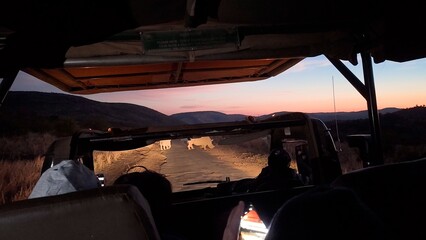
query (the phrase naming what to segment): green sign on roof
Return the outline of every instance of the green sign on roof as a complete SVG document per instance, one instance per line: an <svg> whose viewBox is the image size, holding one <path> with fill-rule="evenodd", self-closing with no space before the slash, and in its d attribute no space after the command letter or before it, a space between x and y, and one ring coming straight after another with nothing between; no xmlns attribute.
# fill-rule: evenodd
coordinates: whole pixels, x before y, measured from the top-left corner
<svg viewBox="0 0 426 240"><path fill-rule="evenodd" d="M230 46L237 47L239 46L239 40L237 30L233 28L228 29L212 29L192 30L178 31L156 32L146 32L141 35L143 47L145 51L185 51L205 49L224 47Z"/></svg>

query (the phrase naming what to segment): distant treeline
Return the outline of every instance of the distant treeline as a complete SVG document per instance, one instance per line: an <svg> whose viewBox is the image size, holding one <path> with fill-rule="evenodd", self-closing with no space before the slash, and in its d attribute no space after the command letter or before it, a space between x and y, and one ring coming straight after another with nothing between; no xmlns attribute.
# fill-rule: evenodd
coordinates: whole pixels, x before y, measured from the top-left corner
<svg viewBox="0 0 426 240"><path fill-rule="evenodd" d="M380 120L383 149L388 158L395 158L403 156L404 160L426 157L426 106L416 106L412 108L403 109L393 113L381 114L379 118ZM360 119L356 120L337 121L337 128L335 121L329 121L325 123L331 130L334 139L338 139L336 129L338 129L339 138L342 142L346 142L346 136L354 134L369 134L370 130L369 119Z"/></svg>
<svg viewBox="0 0 426 240"><path fill-rule="evenodd" d="M78 130L90 128L92 126L97 126L100 130L108 128L109 124L101 118L97 118L81 120L72 119L68 117L60 116L39 116L34 113L30 114L23 114L18 112L14 113L9 112L0 114L0 160L31 160L44 154L49 146L57 137L70 136Z"/></svg>
<svg viewBox="0 0 426 240"><path fill-rule="evenodd" d="M48 133L58 137L65 136L69 136L78 130L91 127L96 126L100 129L107 129L108 123L100 119L96 118L82 122L77 120L65 117L57 116L40 116L34 115L12 114L0 114L0 137L20 136L29 133Z"/></svg>
<svg viewBox="0 0 426 240"><path fill-rule="evenodd" d="M405 109L392 113L384 114L379 116L383 139L390 144L426 144L426 107L422 106L416 106L416 107ZM369 119L361 119L357 120L337 121L340 139L344 140L347 135L364 133L366 134L370 132ZM335 121L326 122L327 126L332 129L333 136L337 137Z"/></svg>

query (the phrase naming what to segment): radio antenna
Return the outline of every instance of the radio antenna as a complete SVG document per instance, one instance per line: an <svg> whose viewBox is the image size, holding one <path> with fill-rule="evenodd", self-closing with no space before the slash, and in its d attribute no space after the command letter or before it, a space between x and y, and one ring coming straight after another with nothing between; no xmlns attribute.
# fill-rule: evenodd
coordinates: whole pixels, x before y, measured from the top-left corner
<svg viewBox="0 0 426 240"><path fill-rule="evenodd" d="M336 132L337 139L338 145L338 151L342 151L340 138L339 136L339 132L337 118L336 104L335 97L334 79L334 76L332 76L333 97L334 111L335 122Z"/></svg>

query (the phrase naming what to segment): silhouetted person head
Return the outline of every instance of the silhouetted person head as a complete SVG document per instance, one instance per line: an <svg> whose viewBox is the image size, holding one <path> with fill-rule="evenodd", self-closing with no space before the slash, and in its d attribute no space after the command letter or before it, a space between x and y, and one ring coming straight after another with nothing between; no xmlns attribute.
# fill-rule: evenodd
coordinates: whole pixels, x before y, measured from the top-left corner
<svg viewBox="0 0 426 240"><path fill-rule="evenodd" d="M301 185L297 179L296 172L292 169L290 167L291 158L287 151L282 148L276 148L270 151L268 158L268 166L264 167L259 175L255 178L254 182L251 183L251 187L250 191L260 191L278 189L286 189L290 188L294 186Z"/></svg>
<svg viewBox="0 0 426 240"><path fill-rule="evenodd" d="M271 151L268 157L268 166L269 166L274 169L285 169L289 167L291 160L291 158L288 152L282 148L276 148L272 150Z"/></svg>
<svg viewBox="0 0 426 240"><path fill-rule="evenodd" d="M167 214L171 205L172 187L170 182L164 175L154 171L148 170L141 172L133 172L122 175L115 180L114 184L130 184L136 186L143 195L147 200L150 205L152 213L159 231L161 231L167 219Z"/></svg>
<svg viewBox="0 0 426 240"><path fill-rule="evenodd" d="M273 218L267 235L266 240L285 239L311 240L322 239L336 239L363 240L384 239L384 229L383 224L379 218L364 204L352 190L345 188L318 187L314 189L297 196L287 201L277 212Z"/></svg>

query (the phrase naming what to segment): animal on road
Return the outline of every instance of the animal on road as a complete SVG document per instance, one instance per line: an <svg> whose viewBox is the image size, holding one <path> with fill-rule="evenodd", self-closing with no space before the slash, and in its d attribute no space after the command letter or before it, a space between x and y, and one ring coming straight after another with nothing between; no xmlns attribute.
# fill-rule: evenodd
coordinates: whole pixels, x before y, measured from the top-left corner
<svg viewBox="0 0 426 240"><path fill-rule="evenodd" d="M207 148L211 148L210 149L215 147L212 142L214 141L209 137L201 137L199 138L192 138L187 141L187 146L188 150L194 149L194 145L196 146L200 146L203 150L207 150Z"/></svg>
<svg viewBox="0 0 426 240"><path fill-rule="evenodd" d="M162 140L158 143L160 143L160 150L167 150L171 148L171 141L170 139L168 140Z"/></svg>

